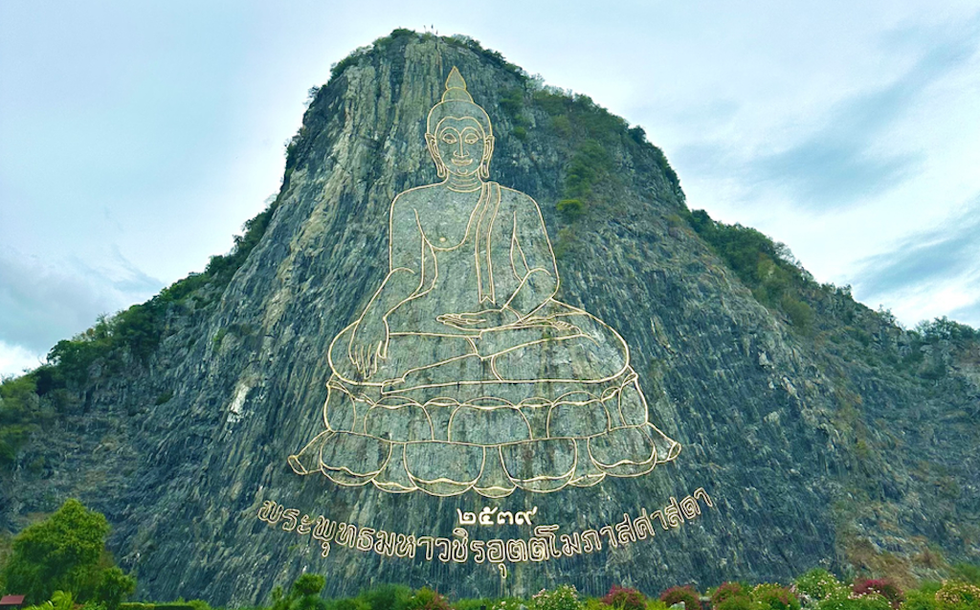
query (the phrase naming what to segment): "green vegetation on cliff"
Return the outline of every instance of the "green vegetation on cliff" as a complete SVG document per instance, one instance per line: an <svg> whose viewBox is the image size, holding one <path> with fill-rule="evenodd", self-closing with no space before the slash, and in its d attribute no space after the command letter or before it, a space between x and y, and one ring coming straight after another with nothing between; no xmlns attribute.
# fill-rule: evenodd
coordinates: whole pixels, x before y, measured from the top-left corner
<svg viewBox="0 0 980 610"><path fill-rule="evenodd" d="M885 366L906 377L916 379L927 385L945 376L951 363L980 341L980 332L944 317L921 322L913 329L903 329L887 310L874 311L853 299L850 288L818 283L799 263L785 244L777 242L755 229L738 224L730 225L713 220L703 209L685 213L684 220L711 248L762 305L785 318L793 330L803 337L829 348L848 359L859 359L874 368Z"/></svg>
<svg viewBox="0 0 980 610"><path fill-rule="evenodd" d="M180 311L192 311L197 308L209 308L220 296L221 292L260 241L277 206L278 200L244 224L245 235L235 235L233 249L229 254L212 256L204 272L190 275L166 288L147 302L135 305L111 317L100 317L95 326L72 339L59 341L48 353L49 368L39 374L46 380L47 389L63 387L65 383L81 384L86 380L90 366L97 361L112 371L129 362L145 362L167 334L168 316Z"/></svg>
<svg viewBox="0 0 980 610"><path fill-rule="evenodd" d="M110 374L135 364L145 364L169 332L172 319L181 316L189 316L213 309L222 292L262 238L278 205L278 199L243 225L244 234L234 236L234 248L229 254L212 256L204 272L190 275L166 288L147 302L134 305L112 316L100 316L93 327L70 339L61 340L49 351L46 364L19 377L4 380L0 385L0 474L14 465L21 447L33 433L55 418L67 402L67 391L78 391L86 386L93 365L99 365L102 374Z"/></svg>
<svg viewBox="0 0 980 610"><path fill-rule="evenodd" d="M709 244L752 292L758 301L769 308L786 314L794 327L805 334L812 330L814 313L803 297L804 288L815 283L812 276L801 267L784 244L775 242L757 230L737 224L729 225L715 221L703 210L694 210L687 215L687 221L699 236Z"/></svg>

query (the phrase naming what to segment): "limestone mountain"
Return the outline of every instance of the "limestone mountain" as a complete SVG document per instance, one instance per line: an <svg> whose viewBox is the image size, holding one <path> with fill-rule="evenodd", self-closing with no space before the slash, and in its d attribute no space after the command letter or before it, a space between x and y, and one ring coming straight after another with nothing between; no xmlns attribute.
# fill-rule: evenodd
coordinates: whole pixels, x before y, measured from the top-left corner
<svg viewBox="0 0 980 610"><path fill-rule="evenodd" d="M120 565L137 575L143 598L204 598L215 604L256 604L304 571L326 574L328 594L350 594L371 583L400 582L460 595L527 593L560 581L597 595L620 583L652 592L687 581L707 586L734 579L781 581L815 566L872 571L903 579L941 575L951 561L980 559L980 342L972 329L944 320L910 332L852 300L848 290L818 284L781 248L750 228L726 226L687 208L678 177L642 130L598 107L588 98L542 87L500 56L463 37L444 38L398 30L340 62L312 98L300 131L290 144L282 190L268 209L247 224L235 250L157 296L52 349L52 363L27 376L33 424L19 427L3 472L0 513L9 530L75 496L106 515L113 527L111 546ZM658 444L659 464L635 477L640 460L605 459L599 441L575 439L577 456L587 450L598 470L568 475L580 485L546 487L565 475L561 445L537 444L505 456L497 488L500 494L453 487L445 473L461 453L430 453L383 462L399 469L380 487L361 476L396 440L397 422L340 461L325 444L309 462L335 476L300 476L287 459L325 430L323 407L338 364L331 361L331 342L362 314L388 274L391 200L406 190L441 182L426 143L428 111L445 97L447 77L456 66L473 101L487 111L494 137L489 179L505 188L501 206L523 194L537 202L561 280L553 301L601 321L621 336L651 423L683 448L678 455ZM394 419L405 404L379 401L371 407ZM406 471L420 489L390 494ZM490 405L470 407L493 434ZM447 405L433 399L426 416ZM536 321L521 331L544 333ZM580 372L578 355L565 363ZM556 334L569 327L548 321Z"/></svg>

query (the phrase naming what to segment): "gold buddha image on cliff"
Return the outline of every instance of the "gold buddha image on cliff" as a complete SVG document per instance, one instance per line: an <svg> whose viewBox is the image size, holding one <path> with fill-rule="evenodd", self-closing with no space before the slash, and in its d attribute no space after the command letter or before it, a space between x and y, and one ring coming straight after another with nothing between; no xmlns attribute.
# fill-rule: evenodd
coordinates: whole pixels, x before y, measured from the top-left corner
<svg viewBox="0 0 980 610"><path fill-rule="evenodd" d="M628 346L617 332L589 313L554 299L560 283L555 258L537 203L527 195L489 181L494 141L489 115L473 101L457 68L451 69L444 95L428 114L425 140L442 182L410 189L394 197L389 214L389 272L361 315L332 341L328 358L332 371L323 412L325 429L288 461L298 475L320 473L339 485L354 486L370 483L386 492L422 492L439 496L457 495L472 489L486 497L504 497L519 488L532 492L553 492L568 486L591 486L608 477L636 477L677 456L681 447L649 422L646 401L630 364Z"/></svg>

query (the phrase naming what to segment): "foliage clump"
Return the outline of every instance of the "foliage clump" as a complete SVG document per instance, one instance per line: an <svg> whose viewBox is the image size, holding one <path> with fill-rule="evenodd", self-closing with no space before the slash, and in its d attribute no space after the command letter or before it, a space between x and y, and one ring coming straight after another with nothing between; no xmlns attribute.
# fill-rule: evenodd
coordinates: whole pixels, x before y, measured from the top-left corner
<svg viewBox="0 0 980 610"><path fill-rule="evenodd" d="M980 587L971 584L955 582L945 582L935 595L936 606L937 610L980 610Z"/></svg>
<svg viewBox="0 0 980 610"><path fill-rule="evenodd" d="M860 596L850 595L843 593L837 593L817 604L817 610L890 610L892 605L882 596L874 593Z"/></svg>
<svg viewBox="0 0 980 610"><path fill-rule="evenodd" d="M121 602L135 590L136 581L113 565L111 557L105 549L105 543L110 527L102 514L87 509L78 500L69 499L50 517L23 530L13 540L12 554L3 568L2 575L6 590L23 594L27 604L41 604L48 601L57 604L53 593L59 591L77 601L102 603L107 610L116 610ZM67 599L62 596L58 599L63 603Z"/></svg>
<svg viewBox="0 0 980 610"><path fill-rule="evenodd" d="M814 568L797 578L794 585L795 590L804 597L804 600L821 601L838 594L846 590L845 586L832 574L828 571L822 568Z"/></svg>
<svg viewBox="0 0 980 610"><path fill-rule="evenodd" d="M532 610L578 610L581 606L577 591L574 586L568 585L561 585L553 589L547 590L542 590L535 594L530 601Z"/></svg>
<svg viewBox="0 0 980 610"><path fill-rule="evenodd" d="M16 461L19 451L29 438L30 434L54 415L43 411L37 392L37 379L35 375L28 374L18 378L5 380L0 385L0 468L10 468Z"/></svg>
<svg viewBox="0 0 980 610"><path fill-rule="evenodd" d="M567 221L573 221L582 216L585 210L585 205L581 199L562 199L556 205L557 210Z"/></svg>
<svg viewBox="0 0 980 610"><path fill-rule="evenodd" d="M898 609L904 600L904 594L898 586L889 579L857 579L852 586L852 592L856 595L861 596L875 593L880 595L889 601L893 608Z"/></svg>
<svg viewBox="0 0 980 610"><path fill-rule="evenodd" d="M980 610L980 587L962 580L923 583L917 588L903 592L885 579L857 579L846 585L825 569L814 569L802 575L789 587L779 584L763 583L752 586L744 582L726 582L709 591L705 599L692 585L672 587L662 592L659 599L649 599L638 589L615 585L601 598L581 597L573 585L563 585L541 591L528 599L513 597L460 599L452 601L429 587L413 590L406 586L389 584L377 586L362 591L356 597L325 599L322 595L326 580L324 576L310 573L300 575L288 588L288 595L280 585L273 590L270 606L253 610L664 610L682 602L687 610L709 609L793 610ZM162 603L127 603L112 605L106 597L87 598L70 591L53 593L45 605L25 610L74 610L76 602L87 601L85 610L213 610L206 602L199 600ZM953 568L953 575L976 575L980 567L969 564L959 564Z"/></svg>
<svg viewBox="0 0 980 610"><path fill-rule="evenodd" d="M687 215L688 223L730 267L742 283L751 289L753 296L763 305L786 315L793 327L804 334L808 334L813 330L814 312L802 296L806 287L813 284L812 276L802 268L784 244L775 242L759 231L739 224L729 225L714 220L703 210L694 210Z"/></svg>
<svg viewBox="0 0 980 610"><path fill-rule="evenodd" d="M307 573L301 575L293 582L288 594L284 594L281 587L276 587L272 593L272 605L270 610L326 610L328 604L319 595L325 585L325 576Z"/></svg>
<svg viewBox="0 0 980 610"><path fill-rule="evenodd" d="M646 598L644 594L635 589L613 585L605 596L601 600L604 605L621 610L646 610Z"/></svg>
<svg viewBox="0 0 980 610"><path fill-rule="evenodd" d="M754 605L751 597L749 588L742 583L736 582L724 582L709 595L712 610L754 610Z"/></svg>
<svg viewBox="0 0 980 610"><path fill-rule="evenodd" d="M370 610L406 610L413 596L413 592L408 586L389 584L385 584L363 591L357 598L362 599Z"/></svg>
<svg viewBox="0 0 980 610"><path fill-rule="evenodd" d="M751 591L752 598L759 606L761 610L801 610L801 602L798 596L790 589L777 584L762 583L755 586Z"/></svg>
<svg viewBox="0 0 980 610"><path fill-rule="evenodd" d="M409 599L406 606L408 610L451 610L451 606L446 598L436 591L427 587L422 587Z"/></svg>
<svg viewBox="0 0 980 610"><path fill-rule="evenodd" d="M678 603L684 603L685 610L701 610L700 595L696 589L690 585L670 587L661 593L660 600L668 606L672 606Z"/></svg>

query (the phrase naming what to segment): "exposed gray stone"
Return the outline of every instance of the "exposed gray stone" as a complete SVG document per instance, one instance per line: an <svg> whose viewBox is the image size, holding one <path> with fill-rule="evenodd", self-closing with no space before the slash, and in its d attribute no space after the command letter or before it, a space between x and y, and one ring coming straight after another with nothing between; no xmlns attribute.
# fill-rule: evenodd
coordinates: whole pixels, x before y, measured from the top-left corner
<svg viewBox="0 0 980 610"><path fill-rule="evenodd" d="M787 323L761 305L694 232L675 220L685 205L653 148L613 129L603 137L614 175L596 183L586 216L571 223L556 212L569 162L588 134L579 123L565 131L525 92L526 139L512 135L517 123L497 101L523 82L494 58L440 38L403 36L361 56L321 90L308 111L271 225L215 305L173 315L165 340L144 367L136 362L124 374L98 376L26 452L25 462L44 457L40 471L21 470L4 486L2 511L10 523L54 508L71 495L106 513L114 528L111 546L121 566L136 573L144 599L203 598L218 606L265 602L273 586L287 584L303 571L326 574L329 594L349 594L381 581L431 586L448 595L529 594L564 581L594 595L625 582L651 593L682 582L711 587L725 580L782 581L818 565L844 569L855 544L894 554L914 573L931 569L913 562L926 543L939 548L950 558L980 558L977 351L950 362L951 374L929 386L789 330ZM450 498L382 493L370 486L342 488L321 477L299 477L285 459L322 430L330 341L361 312L387 271L386 215L393 196L410 187L438 181L423 142L425 114L439 96L450 67L462 70L474 98L491 114L498 139L491 178L535 197L559 254L560 300L596 315L623 335L650 409L650 419L684 447L678 458L639 478L607 478L598 486L542 495L519 490L499 501L469 493ZM265 501L376 529L452 538L459 511L538 509L533 524L559 524L563 533L595 528L668 505L703 487L715 503L694 520L648 539L571 559L508 565L506 580L494 565L391 557L334 545L324 559L319 545L256 518ZM837 320L841 300L812 303L824 320ZM528 537L529 527L493 528L493 536ZM876 323L858 306L854 326ZM153 404L168 389L172 399Z"/></svg>

